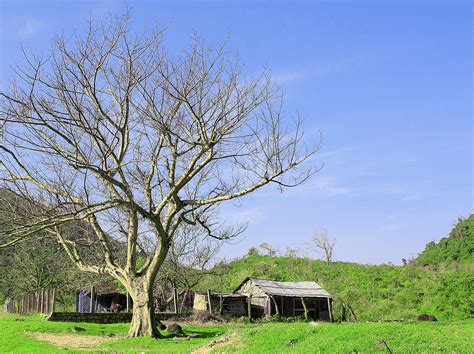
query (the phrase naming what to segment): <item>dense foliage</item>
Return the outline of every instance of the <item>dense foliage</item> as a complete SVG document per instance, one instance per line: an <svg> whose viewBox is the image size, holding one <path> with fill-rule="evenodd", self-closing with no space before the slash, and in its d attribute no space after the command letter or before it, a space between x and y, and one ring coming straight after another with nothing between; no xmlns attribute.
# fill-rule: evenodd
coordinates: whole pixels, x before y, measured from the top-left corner
<svg viewBox="0 0 474 354"><path fill-rule="evenodd" d="M459 262L462 263L474 263L474 214L466 219L460 219L450 233L448 237L442 238L438 243L432 242L428 243L425 249L415 260L416 263L421 265L436 264Z"/></svg>
<svg viewBox="0 0 474 354"><path fill-rule="evenodd" d="M472 317L474 313L474 265L473 258L474 216L457 223L449 237L440 241L437 245L429 245L421 255L409 264L404 266L384 265L367 265L342 262L327 263L322 261L305 258L279 257L262 256L252 252L248 256L225 265L229 269L218 277L212 275L200 283L202 290L209 288L225 291L232 291L247 277L256 277L286 281L295 281L312 280L317 282L335 296L335 319L341 318L342 303L350 304L359 320L391 320L414 319L418 313L430 313L441 319L455 319Z"/></svg>
<svg viewBox="0 0 474 354"><path fill-rule="evenodd" d="M209 288L224 291L233 291L246 276L287 281L295 281L312 280L317 282L335 296L335 317L340 319L342 302L351 305L360 320L390 320L413 319L420 313L429 313L441 318L470 318L474 309L474 288L473 265L467 265L434 269L429 267L381 265L365 265L342 262L327 263L317 260L298 258L274 257L253 255L231 262L228 266L228 272L219 277L207 277L200 285L202 289Z"/></svg>

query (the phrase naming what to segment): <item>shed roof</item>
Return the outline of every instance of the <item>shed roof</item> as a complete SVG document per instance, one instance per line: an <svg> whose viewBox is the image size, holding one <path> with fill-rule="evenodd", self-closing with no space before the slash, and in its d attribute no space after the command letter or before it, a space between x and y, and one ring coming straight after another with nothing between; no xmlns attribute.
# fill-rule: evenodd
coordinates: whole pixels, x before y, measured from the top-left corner
<svg viewBox="0 0 474 354"><path fill-rule="evenodd" d="M237 292L247 281L251 281L263 291L269 295L285 296L296 297L319 297L332 298L332 295L315 282L310 281L294 282L285 282L261 279L253 278L246 278L236 290Z"/></svg>

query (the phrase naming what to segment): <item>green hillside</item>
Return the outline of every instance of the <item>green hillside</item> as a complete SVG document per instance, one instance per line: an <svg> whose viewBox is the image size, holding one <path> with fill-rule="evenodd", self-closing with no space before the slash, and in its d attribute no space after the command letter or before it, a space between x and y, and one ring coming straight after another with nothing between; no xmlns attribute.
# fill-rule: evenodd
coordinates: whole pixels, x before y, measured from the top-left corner
<svg viewBox="0 0 474 354"><path fill-rule="evenodd" d="M474 277L473 244L474 217L470 216L456 225L448 237L433 245L429 244L426 249L414 260L405 266L383 265L367 265L343 262L335 262L328 264L322 261L305 258L272 257L257 255L249 255L221 267L227 267L216 272L217 276L208 276L200 285L201 291L207 288L223 291L233 291L245 277L253 277L286 281L315 280L335 296L335 317L340 319L343 302L351 306L359 319L372 321L414 319L418 313L430 313L441 319L452 319L469 318L474 316Z"/></svg>
<svg viewBox="0 0 474 354"><path fill-rule="evenodd" d="M323 261L299 258L271 257L253 255L234 261L227 265L228 269L223 275L207 277L200 285L201 289L210 288L214 290L233 291L245 277L257 277L285 281L315 280L335 296L335 318L341 317L341 302L351 305L360 320L391 320L414 319L418 313L430 313L441 319L469 318L473 316L474 308L474 281L472 264L456 268L447 267L435 270L427 267L382 265L365 265L341 262L335 262L328 265Z"/></svg>
<svg viewBox="0 0 474 354"><path fill-rule="evenodd" d="M448 237L442 238L438 243L432 242L427 244L425 249L415 260L416 263L421 265L436 264L459 262L462 263L474 263L474 214L465 219L460 219L450 233Z"/></svg>

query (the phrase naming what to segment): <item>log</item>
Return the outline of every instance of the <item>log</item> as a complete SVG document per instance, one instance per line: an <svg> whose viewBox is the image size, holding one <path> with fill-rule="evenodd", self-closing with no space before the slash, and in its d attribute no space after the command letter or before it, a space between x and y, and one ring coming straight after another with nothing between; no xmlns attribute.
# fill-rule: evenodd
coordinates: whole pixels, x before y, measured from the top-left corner
<svg viewBox="0 0 474 354"><path fill-rule="evenodd" d="M173 288L174 307L174 313L177 314L178 314L179 310L178 309L178 290L177 288Z"/></svg>
<svg viewBox="0 0 474 354"><path fill-rule="evenodd" d="M308 310L305 302L304 297L301 297L301 301L304 309L304 314L305 320L308 320Z"/></svg>
<svg viewBox="0 0 474 354"><path fill-rule="evenodd" d="M333 321L332 310L331 306L331 302L330 298L327 298L328 308L329 318L331 323Z"/></svg>
<svg viewBox="0 0 474 354"><path fill-rule="evenodd" d="M276 301L273 296L270 296L270 297L274 304L275 308L275 313L278 317L280 314ZM271 315L271 306L270 308L270 317Z"/></svg>
<svg viewBox="0 0 474 354"><path fill-rule="evenodd" d="M348 308L355 322L358 322L358 319L353 310L351 306L349 305L347 305Z"/></svg>

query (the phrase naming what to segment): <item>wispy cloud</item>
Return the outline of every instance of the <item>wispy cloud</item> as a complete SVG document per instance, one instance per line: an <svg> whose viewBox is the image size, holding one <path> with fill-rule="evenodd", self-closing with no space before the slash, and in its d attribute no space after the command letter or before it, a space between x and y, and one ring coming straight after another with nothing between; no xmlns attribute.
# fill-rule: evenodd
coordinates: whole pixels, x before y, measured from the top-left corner
<svg viewBox="0 0 474 354"><path fill-rule="evenodd" d="M273 80L278 83L283 84L295 82L303 80L308 76L311 74L305 70L301 69L303 70L287 71L283 71L277 72L272 75Z"/></svg>
<svg viewBox="0 0 474 354"><path fill-rule="evenodd" d="M266 215L265 208L261 207L247 207L243 206L227 208L221 212L221 218L229 224L241 224L245 223L250 222L254 225L262 222L266 219Z"/></svg>
<svg viewBox="0 0 474 354"><path fill-rule="evenodd" d="M286 190L287 196L301 198L328 197L333 197L347 195L353 192L352 188L338 183L336 179L330 176L320 176L312 179L308 182L296 188L293 188Z"/></svg>
<svg viewBox="0 0 474 354"><path fill-rule="evenodd" d="M29 18L19 27L17 31L17 35L21 38L27 38L32 36L36 34L43 26L43 21L37 20L39 19Z"/></svg>
<svg viewBox="0 0 474 354"><path fill-rule="evenodd" d="M374 56L364 55L354 53L351 55L346 55L343 57L330 58L326 60L322 60L311 64L311 66L303 66L302 68L281 70L273 73L272 78L278 83L283 84L297 82L304 80L318 78L347 71L359 66L368 64L374 61Z"/></svg>

